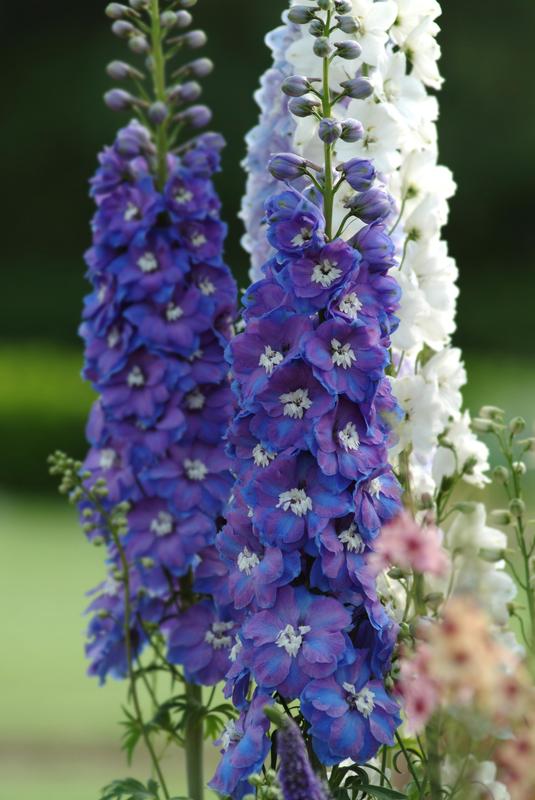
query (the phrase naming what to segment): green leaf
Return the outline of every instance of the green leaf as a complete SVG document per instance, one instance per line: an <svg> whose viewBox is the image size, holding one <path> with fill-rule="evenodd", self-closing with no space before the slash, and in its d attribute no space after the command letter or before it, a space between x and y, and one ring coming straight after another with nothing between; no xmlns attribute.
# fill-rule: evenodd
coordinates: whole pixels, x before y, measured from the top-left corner
<svg viewBox="0 0 535 800"><path fill-rule="evenodd" d="M362 787L362 790L365 791L368 796L372 798L377 798L377 800L407 800L407 795L392 789L375 785L367 785Z"/></svg>
<svg viewBox="0 0 535 800"><path fill-rule="evenodd" d="M155 781L149 780L147 786L135 779L131 778L114 781L102 790L102 794L100 800L159 800L158 785Z"/></svg>

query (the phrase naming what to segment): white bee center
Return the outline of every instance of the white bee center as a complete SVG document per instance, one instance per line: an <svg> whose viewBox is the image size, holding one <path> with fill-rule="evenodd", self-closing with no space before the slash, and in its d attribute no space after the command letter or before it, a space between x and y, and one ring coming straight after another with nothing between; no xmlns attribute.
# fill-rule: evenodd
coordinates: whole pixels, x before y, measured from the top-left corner
<svg viewBox="0 0 535 800"><path fill-rule="evenodd" d="M113 349L119 343L120 339L120 334L118 329L115 326L108 335L107 340L108 348Z"/></svg>
<svg viewBox="0 0 535 800"><path fill-rule="evenodd" d="M343 297L339 304L339 308L342 313L352 319L356 319L360 310L363 308L363 303L359 299L356 293L352 292Z"/></svg>
<svg viewBox="0 0 535 800"><path fill-rule="evenodd" d="M150 530L158 536L164 536L172 533L174 527L172 515L168 512L164 511L160 511L156 517L151 521Z"/></svg>
<svg viewBox="0 0 535 800"><path fill-rule="evenodd" d="M203 481L208 473L208 469L202 461L198 459L194 460L186 459L184 462L184 467L188 478L193 481Z"/></svg>
<svg viewBox="0 0 535 800"><path fill-rule="evenodd" d="M239 742L242 737L237 727L235 720L231 719L227 723L219 739L221 749L226 752L232 744Z"/></svg>
<svg viewBox="0 0 535 800"><path fill-rule="evenodd" d="M355 686L348 683L344 683L343 688L347 694L347 698L348 703L363 715L367 720L370 716L375 708L375 696L372 690L365 687L357 693Z"/></svg>
<svg viewBox="0 0 535 800"><path fill-rule="evenodd" d="M302 419L306 411L312 406L312 402L309 397L307 389L297 389L295 391L281 395L279 398L284 407L284 416L288 416L294 419Z"/></svg>
<svg viewBox="0 0 535 800"><path fill-rule="evenodd" d="M145 377L140 367L136 365L132 369L128 375L127 380L128 386L132 388L139 388L145 386Z"/></svg>
<svg viewBox="0 0 535 800"><path fill-rule="evenodd" d="M264 353L260 356L259 365L263 367L268 375L271 375L275 367L281 363L284 359L283 354L272 349L268 344L265 348Z"/></svg>
<svg viewBox="0 0 535 800"><path fill-rule="evenodd" d="M320 284L324 288L329 288L340 276L342 272L336 265L327 259L314 266L312 277L313 282Z"/></svg>
<svg viewBox="0 0 535 800"><path fill-rule="evenodd" d="M357 451L360 446L360 439L356 427L353 422L348 422L344 429L338 431L338 438L341 444L346 451L352 450Z"/></svg>
<svg viewBox="0 0 535 800"><path fill-rule="evenodd" d="M131 221L139 216L139 210L137 206L129 201L125 210L124 215L124 219L127 223Z"/></svg>
<svg viewBox="0 0 535 800"><path fill-rule="evenodd" d="M313 507L311 498L307 496L306 492L301 489L295 488L289 491L279 494L279 500L277 508L283 508L284 511L290 511L299 517L305 516Z"/></svg>
<svg viewBox="0 0 535 800"><path fill-rule="evenodd" d="M207 296L211 296L216 292L216 288L212 281L208 278L204 278L199 282L198 286L203 295Z"/></svg>
<svg viewBox="0 0 535 800"><path fill-rule="evenodd" d="M186 405L189 410L195 411L203 409L206 401L205 395L197 388L191 392L185 397L185 401Z"/></svg>
<svg viewBox="0 0 535 800"><path fill-rule="evenodd" d="M331 358L334 365L347 369L351 367L353 363L357 360L354 352L349 343L343 344L334 338L331 341L332 354Z"/></svg>
<svg viewBox="0 0 535 800"><path fill-rule="evenodd" d="M249 551L246 546L243 551L238 555L237 564L239 570L249 576L251 575L256 566L260 565L260 560L256 554Z"/></svg>
<svg viewBox="0 0 535 800"><path fill-rule="evenodd" d="M205 235L201 233L197 233L191 237L191 243L194 247L198 248L207 243L207 239Z"/></svg>
<svg viewBox="0 0 535 800"><path fill-rule="evenodd" d="M205 642L209 644L214 650L229 649L233 646L233 638L227 634L234 627L234 623L230 622L214 622L209 630L205 633Z"/></svg>
<svg viewBox="0 0 535 800"><path fill-rule="evenodd" d="M349 552L363 553L365 549L365 544L359 533L355 523L351 523L350 527L338 534L338 538L341 543L346 546Z"/></svg>
<svg viewBox="0 0 535 800"><path fill-rule="evenodd" d="M382 490L381 482L380 477L376 477L369 482L367 492L374 497L378 497L378 496Z"/></svg>
<svg viewBox="0 0 535 800"><path fill-rule="evenodd" d="M105 449L101 451L99 459L99 465L101 469L106 470L111 469L114 465L116 460L117 454L113 449Z"/></svg>
<svg viewBox="0 0 535 800"><path fill-rule="evenodd" d="M311 630L311 626L300 626L297 630L289 623L284 629L280 631L275 642L278 647L284 649L289 656L296 657L302 645L304 636Z"/></svg>
<svg viewBox="0 0 535 800"><path fill-rule="evenodd" d="M175 202L180 205L185 204L189 202L193 199L193 193L185 188L181 188L175 195L174 198Z"/></svg>
<svg viewBox="0 0 535 800"><path fill-rule="evenodd" d="M271 453L264 448L261 444L257 444L254 448L252 453L255 465L264 468L268 466L272 460L276 458L276 454Z"/></svg>
<svg viewBox="0 0 535 800"><path fill-rule="evenodd" d="M166 310L166 318L168 322L172 322L177 321L184 315L184 311L181 307L176 305L173 303L169 303Z"/></svg>
<svg viewBox="0 0 535 800"><path fill-rule="evenodd" d="M140 269L145 273L149 273L153 272L158 269L158 262L154 254L150 252L146 252L143 256L141 256L137 263Z"/></svg>
<svg viewBox="0 0 535 800"><path fill-rule="evenodd" d="M312 230L306 227L302 227L300 231L291 241L294 246L299 247L303 245L312 238Z"/></svg>

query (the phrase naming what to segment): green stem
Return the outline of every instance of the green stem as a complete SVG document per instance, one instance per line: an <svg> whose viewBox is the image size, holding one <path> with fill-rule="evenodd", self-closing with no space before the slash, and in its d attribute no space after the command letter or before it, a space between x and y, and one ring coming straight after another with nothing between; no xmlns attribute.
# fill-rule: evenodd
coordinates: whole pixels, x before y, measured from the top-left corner
<svg viewBox="0 0 535 800"><path fill-rule="evenodd" d="M151 0L151 36L152 42L153 76L154 93L157 101L166 103L166 84L165 61L162 42L162 32L160 20L160 13L159 0ZM167 127L165 122L157 127L156 135L157 157L157 179L160 190L164 187L167 177Z"/></svg>
<svg viewBox="0 0 535 800"><path fill-rule="evenodd" d="M435 720L428 725L426 729L427 754L426 771L426 776L429 782L430 794L429 796L430 800L442 800L443 796L442 790L441 767L441 761L439 749L439 735L438 722Z"/></svg>
<svg viewBox="0 0 535 800"><path fill-rule="evenodd" d="M326 236L328 240L332 239L333 212L334 198L333 169L333 150L332 145L325 143L324 148L325 172L324 195L324 209L326 228ZM332 111L330 89L330 58L328 57L323 59L323 104L322 111L324 118L330 118ZM327 14L325 27L326 35L330 29L331 15L330 10Z"/></svg>
<svg viewBox="0 0 535 800"><path fill-rule="evenodd" d="M421 792L421 785L417 775L410 755L407 751L404 744L403 740L399 733L396 733L396 739L400 748L404 755L407 766L411 774L415 784L419 792Z"/></svg>
<svg viewBox="0 0 535 800"><path fill-rule="evenodd" d="M186 724L185 735L185 749L188 796L191 800L203 800L204 788L203 765L203 720L198 716L190 713ZM192 706L202 707L202 687L194 685L186 684L186 695Z"/></svg>

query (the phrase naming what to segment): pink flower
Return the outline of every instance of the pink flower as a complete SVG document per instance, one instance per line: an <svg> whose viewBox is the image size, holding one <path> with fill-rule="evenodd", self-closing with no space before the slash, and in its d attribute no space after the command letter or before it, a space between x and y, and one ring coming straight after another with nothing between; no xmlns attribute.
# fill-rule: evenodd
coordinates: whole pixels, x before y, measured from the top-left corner
<svg viewBox="0 0 535 800"><path fill-rule="evenodd" d="M428 646L422 643L411 659L403 658L400 664L400 676L396 691L401 695L407 723L407 729L410 734L416 734L422 731L440 703L440 684L431 676L430 667L430 651Z"/></svg>
<svg viewBox="0 0 535 800"><path fill-rule="evenodd" d="M438 528L432 526L420 527L408 512L403 511L399 516L383 527L379 536L374 544L374 552L370 558L370 562L379 572L391 566L396 566L402 569L439 576L447 572L449 561L448 557L441 544L441 534Z"/></svg>

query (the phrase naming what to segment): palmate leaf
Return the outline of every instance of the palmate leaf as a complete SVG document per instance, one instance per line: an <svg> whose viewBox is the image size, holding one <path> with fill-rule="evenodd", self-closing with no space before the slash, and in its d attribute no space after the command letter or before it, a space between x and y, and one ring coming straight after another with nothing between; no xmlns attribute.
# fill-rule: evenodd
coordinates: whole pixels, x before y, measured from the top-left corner
<svg viewBox="0 0 535 800"><path fill-rule="evenodd" d="M160 800L159 789L159 785L153 780L148 780L147 786L132 777L114 781L109 785L103 789L100 800Z"/></svg>

